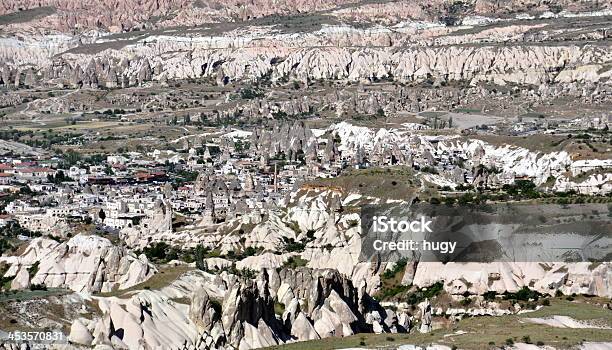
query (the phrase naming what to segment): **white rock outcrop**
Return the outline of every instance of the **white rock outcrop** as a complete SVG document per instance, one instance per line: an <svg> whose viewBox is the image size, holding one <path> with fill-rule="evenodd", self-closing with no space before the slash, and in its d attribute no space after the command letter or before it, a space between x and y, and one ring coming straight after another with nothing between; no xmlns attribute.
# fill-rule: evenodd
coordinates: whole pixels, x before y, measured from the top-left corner
<svg viewBox="0 0 612 350"><path fill-rule="evenodd" d="M154 266L150 264L144 255L137 257L122 248L113 245L108 239L97 236L76 235L69 240L61 243L48 238L39 238L33 239L23 253L19 256L0 257L0 261L4 261L11 265L4 276L16 276L20 288L25 286L26 269L31 268L33 275L29 283L36 284L43 284L49 287L67 288L78 292L106 292L118 288L128 288L146 280L154 274L156 270Z"/></svg>

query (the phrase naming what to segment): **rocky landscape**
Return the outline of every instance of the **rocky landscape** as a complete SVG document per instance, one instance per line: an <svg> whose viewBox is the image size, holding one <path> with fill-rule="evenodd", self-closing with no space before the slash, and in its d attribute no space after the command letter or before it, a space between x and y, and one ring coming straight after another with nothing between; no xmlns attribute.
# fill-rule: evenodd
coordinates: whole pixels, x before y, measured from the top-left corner
<svg viewBox="0 0 612 350"><path fill-rule="evenodd" d="M0 349L371 349L608 349L612 347L612 240L609 229L612 187L612 1L473 0L325 1L303 0L206 1L176 0L144 1L0 0ZM416 208L426 204L439 214L448 209L470 215L477 206L489 214L515 206L534 232L547 234L546 242L520 235L509 243L507 233L534 233L504 217L471 223L480 236L468 260L433 260L421 253L390 260L376 254L365 256L368 230L364 207ZM55 341L14 338L22 332L61 334ZM471 228L454 222L452 233ZM581 234L587 226L600 231Z"/></svg>

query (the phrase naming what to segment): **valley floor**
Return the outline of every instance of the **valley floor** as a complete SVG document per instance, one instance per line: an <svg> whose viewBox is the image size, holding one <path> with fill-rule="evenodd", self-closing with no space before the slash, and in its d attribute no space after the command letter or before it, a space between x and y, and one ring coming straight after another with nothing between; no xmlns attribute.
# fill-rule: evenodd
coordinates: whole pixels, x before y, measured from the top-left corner
<svg viewBox="0 0 612 350"><path fill-rule="evenodd" d="M274 347L267 349L291 350L366 348L375 348L396 349L402 345L409 344L426 347L433 344L447 346L452 349L488 349L524 343L563 349L590 343L606 343L600 344L604 350L612 347L612 311L605 307L605 300L598 298L578 298L572 302L561 298L552 298L550 305L536 311L515 315L466 318L454 324L449 321L446 327L423 334L415 330L409 334L358 334L348 337L336 337L297 343ZM564 328L532 323L529 319L534 318L548 319L560 315L567 316L586 326L593 326L602 328Z"/></svg>

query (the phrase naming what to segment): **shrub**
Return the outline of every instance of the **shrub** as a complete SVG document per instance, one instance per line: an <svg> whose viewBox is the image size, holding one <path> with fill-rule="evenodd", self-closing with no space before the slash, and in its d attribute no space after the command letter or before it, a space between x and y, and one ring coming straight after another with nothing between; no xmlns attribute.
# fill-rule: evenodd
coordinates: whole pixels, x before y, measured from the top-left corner
<svg viewBox="0 0 612 350"><path fill-rule="evenodd" d="M507 292L504 293L504 299L509 300L527 301L531 299L538 300L541 295L541 294L536 291L531 291L528 287L524 286L519 291L515 293Z"/></svg>
<svg viewBox="0 0 612 350"><path fill-rule="evenodd" d="M263 97L263 93L261 91L247 88L240 90L241 98L244 99L253 99Z"/></svg>
<svg viewBox="0 0 612 350"><path fill-rule="evenodd" d="M205 256L208 252L208 249L201 245L197 245L195 249L195 261L196 267L200 270L204 270L206 269L206 265L204 264L204 260Z"/></svg>
<svg viewBox="0 0 612 350"><path fill-rule="evenodd" d="M526 335L522 337L522 340L524 343L531 344L531 340L529 335Z"/></svg>
<svg viewBox="0 0 612 350"><path fill-rule="evenodd" d="M46 285L44 284L31 284L29 288L32 291L40 290L42 291L46 291L47 289Z"/></svg>
<svg viewBox="0 0 612 350"><path fill-rule="evenodd" d="M294 257L290 257L283 265L283 267L287 267L293 269L300 267L306 266L308 262L308 261L298 256Z"/></svg>
<svg viewBox="0 0 612 350"><path fill-rule="evenodd" d="M316 231L312 229L308 229L310 230L307 230L306 235L307 239L311 241L314 240L315 236L314 236Z"/></svg>
<svg viewBox="0 0 612 350"><path fill-rule="evenodd" d="M385 271L382 276L385 279L390 279L394 277L397 273L402 272L405 268L407 264L407 260L406 258L402 258L397 261L392 269L388 270Z"/></svg>
<svg viewBox="0 0 612 350"><path fill-rule="evenodd" d="M35 276L39 269L39 261L37 261L28 268L27 269L29 275L31 280L34 276Z"/></svg>
<svg viewBox="0 0 612 350"><path fill-rule="evenodd" d="M274 310L275 314L281 315L283 314L285 310L285 306L284 304L279 302L275 302L274 305Z"/></svg>
<svg viewBox="0 0 612 350"><path fill-rule="evenodd" d="M496 296L496 292L494 291L488 291L483 294L484 301L485 300L494 300Z"/></svg>
<svg viewBox="0 0 612 350"><path fill-rule="evenodd" d="M211 306L215 312L219 315L222 313L222 304L217 300L213 299L209 299Z"/></svg>
<svg viewBox="0 0 612 350"><path fill-rule="evenodd" d="M435 296L442 292L443 288L443 282L436 282L436 283L427 288L413 293L409 295L408 294L407 303L411 305L415 305L426 299L430 299Z"/></svg>
<svg viewBox="0 0 612 350"><path fill-rule="evenodd" d="M294 252L303 251L305 248L305 244L302 242L297 242L292 238L283 237L284 246L284 250L287 252Z"/></svg>
<svg viewBox="0 0 612 350"><path fill-rule="evenodd" d="M250 246L246 248L243 253L243 256L253 256L257 254L257 249L251 246Z"/></svg>

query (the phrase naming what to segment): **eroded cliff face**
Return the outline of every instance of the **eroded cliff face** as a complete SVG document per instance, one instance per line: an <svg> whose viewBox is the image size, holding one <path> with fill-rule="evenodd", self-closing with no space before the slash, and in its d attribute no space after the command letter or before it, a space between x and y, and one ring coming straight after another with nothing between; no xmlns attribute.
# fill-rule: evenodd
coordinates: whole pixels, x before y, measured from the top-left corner
<svg viewBox="0 0 612 350"><path fill-rule="evenodd" d="M196 228L180 233L167 232L156 236L145 236L153 240L164 240L171 243L186 245L201 244L217 247L225 251L248 247L261 248L278 252L278 254L265 253L245 258L235 263L236 269L261 271L280 269L291 259L302 258L307 267L317 271L330 271L333 280L342 275L349 279L334 282L335 286L344 291L343 295L353 300L355 294L351 286L361 286L368 294L374 294L381 289L381 274L394 263L363 262L360 258L361 245L360 232L360 216L355 212L360 205L386 203L386 200L361 195L349 188L343 193L333 189L317 188L302 189L291 196L286 216L272 210L266 212L267 219L253 227L251 232L239 234L243 227L235 221L229 221L226 226L217 227L225 234L203 233ZM444 280L443 288L450 294L459 296L468 293L478 296L493 290L498 293L515 292L526 286L543 294L555 295L558 291L569 296L574 293L608 297L612 296L612 263L570 262L545 262L443 263L421 261L417 257L404 272L401 279L403 284L427 287ZM319 300L319 293L327 295L329 291L320 292L310 272L285 269L278 277L271 271L270 284L278 289L270 294L286 305L295 297L310 300ZM233 266L231 261L218 258L210 258L205 260L205 266L212 271L221 271ZM305 243L303 252L283 253L287 239ZM304 310L310 318L313 309L310 303ZM338 204L332 203L339 203L343 209L340 214L335 212Z"/></svg>
<svg viewBox="0 0 612 350"><path fill-rule="evenodd" d="M10 17L0 40L1 84L15 88L40 85L76 87L111 88L141 85L151 81L164 82L175 79L201 79L220 85L241 81L278 81L295 80L303 82L329 80L345 82L372 81L386 79L406 83L433 81L439 84L460 82L474 85L480 83L534 85L607 84L610 77L611 54L606 27L609 3L601 2L596 9L557 3L565 12L545 13L547 5L539 2L502 4L478 1L453 8L448 2L424 3L401 2L353 7L350 3L282 2L240 5L245 12L258 7L257 16L279 13L307 12L312 7L327 14L328 7L346 6L323 16L311 13L295 17L272 17L255 21L233 22L189 27L189 22L181 14L194 4L182 1L123 3L113 6L100 1L97 5L110 10L97 12L83 4L54 0L49 2L58 11L42 14L40 21L24 29L24 21ZM357 26L349 18L362 16L362 9L372 6L383 15L390 5L414 9L401 16L405 21ZM132 21L148 23L143 30L112 34L108 28L123 30L134 25ZM526 17L502 16L501 9L511 11L522 8ZM62 23L60 31L43 30L48 21ZM15 10L12 1L3 5L5 13ZM444 18L449 12L458 22L448 23ZM233 5L218 10L227 15ZM155 18L155 30L148 18ZM491 13L492 17L474 16ZM573 28L564 23L571 20Z"/></svg>
<svg viewBox="0 0 612 350"><path fill-rule="evenodd" d="M77 87L123 87L141 85L148 81L165 81L174 79L207 78L218 84L225 84L235 81L252 81L266 79L274 81L286 79L306 82L318 80L354 81L384 79L391 79L401 82L421 82L432 80L442 83L456 82L505 84L534 85L607 82L611 74L608 64L612 59L612 53L609 46L517 46L439 47L435 48L403 47L319 47L315 48L269 47L208 48L197 41L189 44L170 38L161 38L130 45L120 50L106 50L96 54L63 54L61 58L45 59L31 52L27 53L4 51L15 63L36 65L33 71L7 64L2 67L2 83L13 86L59 85ZM62 49L37 53L43 57Z"/></svg>
<svg viewBox="0 0 612 350"><path fill-rule="evenodd" d="M318 339L331 336L346 335L377 329L381 332L406 332L410 326L410 319L408 315L384 309L361 289L355 287L347 278L332 270L315 270L302 268L295 270L263 270L254 278L239 278L225 272L215 275L200 271L190 271L160 291L141 291L128 298L116 298L94 297L102 312L102 317L91 320L80 318L71 323L70 341L86 346L103 344L131 348L141 346L172 348L250 349L281 344L288 342ZM190 300L188 305L174 301L186 298Z"/></svg>
<svg viewBox="0 0 612 350"><path fill-rule="evenodd" d="M60 0L28 1L15 2L11 0L0 3L0 14L14 13L22 10L24 15L37 15L41 17L40 22L35 24L36 27L63 31L97 29L119 32L123 30L135 30L147 28L193 25L199 25L211 22L226 21L239 21L271 15L281 15L332 9L340 5L355 2L350 0L323 1L317 0L304 0L280 1L261 0L245 3L238 1L198 1L176 0L150 1L100 1L93 4L85 1ZM23 18L19 22L31 24L27 18Z"/></svg>
<svg viewBox="0 0 612 350"><path fill-rule="evenodd" d="M542 262L450 263L425 262L416 258L404 272L402 283L425 287L444 280L444 289L451 294L459 295L468 292L479 296L490 290L500 293L507 291L515 292L526 286L541 293L553 295L558 291L565 294L584 294L608 297L612 296L612 264L606 262L601 264L586 262L573 263L561 262ZM324 190L310 190L295 198L288 220L299 223L301 228L315 227L315 240L306 245L306 250L300 255L308 261L308 266L319 269L333 268L351 277L352 282L357 285L364 283L371 294L380 288L380 275L388 265L369 262L361 262L359 258L362 243L359 237L361 228L359 215L351 213L321 217L321 208L334 194ZM385 203L383 201L358 195L349 191L342 198L344 212L350 212L351 205L367 203Z"/></svg>
<svg viewBox="0 0 612 350"><path fill-rule="evenodd" d="M211 22L226 21L244 21L274 15L295 15L328 11L334 17L345 20L386 22L393 23L406 18L417 20L439 20L456 21L458 17L469 15L477 16L504 15L528 10L537 13L548 11L558 12L562 9L569 11L590 11L610 8L610 1L589 2L559 1L553 3L539 0L502 2L486 0L468 1L457 4L446 1L405 0L386 3L362 4L353 0L336 0L332 1L310 0L285 0L281 1L261 0L247 2L235 1L191 1L181 0L143 1L130 0L117 2L108 0L92 3L75 0L12 1L5 0L0 3L0 15L21 12L21 16L16 16L8 22L14 26L43 28L48 30L71 31L82 31L94 29L116 31L191 25L200 25Z"/></svg>
<svg viewBox="0 0 612 350"><path fill-rule="evenodd" d="M65 242L61 243L48 238L36 238L29 244L21 255L2 257L0 260L11 265L4 277L15 276L11 284L12 289L20 289L27 288L32 284L42 284L48 287L64 288L79 292L107 292L117 288L128 288L146 280L158 270L148 262L146 256L142 255L138 257L130 253L126 249L115 246L107 239L97 236L78 235Z"/></svg>

